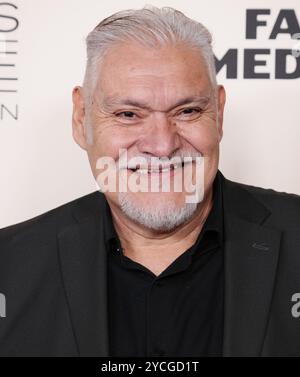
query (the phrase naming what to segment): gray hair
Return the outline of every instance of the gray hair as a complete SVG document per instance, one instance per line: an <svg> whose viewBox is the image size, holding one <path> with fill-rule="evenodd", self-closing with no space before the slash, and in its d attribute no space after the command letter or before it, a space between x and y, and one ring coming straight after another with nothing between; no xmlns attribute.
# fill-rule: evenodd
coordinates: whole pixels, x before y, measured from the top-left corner
<svg viewBox="0 0 300 377"><path fill-rule="evenodd" d="M87 62L85 75L83 84L86 102L90 104L96 87L100 65L109 47L116 43L132 41L140 44L149 48L157 48L157 45L172 44L183 42L192 48L198 49L202 55L206 64L213 89L217 87L216 73L211 34L202 24L185 16L182 12L170 7L166 7L158 8L147 4L144 8L136 10L126 10L118 12L101 21L88 35L86 39L87 49Z"/></svg>

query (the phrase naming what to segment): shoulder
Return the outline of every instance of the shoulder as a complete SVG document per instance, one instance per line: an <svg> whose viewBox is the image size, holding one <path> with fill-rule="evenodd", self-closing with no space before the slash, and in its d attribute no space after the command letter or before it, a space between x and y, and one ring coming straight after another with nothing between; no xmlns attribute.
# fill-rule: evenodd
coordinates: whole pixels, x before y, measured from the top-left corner
<svg viewBox="0 0 300 377"><path fill-rule="evenodd" d="M85 217L93 215L99 207L103 206L105 201L103 194L98 191L94 192L71 201L56 208L48 211L40 215L20 223L0 229L0 253L5 245L15 246L18 244L23 245L36 242L44 244L56 238L56 235L76 222L79 217Z"/></svg>
<svg viewBox="0 0 300 377"><path fill-rule="evenodd" d="M300 196L294 193L290 193L282 191L277 191L271 188L263 188L258 186L241 183L233 181L226 179L226 184L229 190L236 193L242 190L253 198L267 209L272 215L272 219L276 221L277 224L288 224L288 226L296 226L299 230L300 222Z"/></svg>
<svg viewBox="0 0 300 377"><path fill-rule="evenodd" d="M282 191L277 191L271 188L264 188L257 186L234 182L230 181L233 183L244 189L252 195L257 199L263 202L268 206L282 208L283 205L285 209L291 208L295 208L295 205L300 210L300 196L294 193L290 193Z"/></svg>

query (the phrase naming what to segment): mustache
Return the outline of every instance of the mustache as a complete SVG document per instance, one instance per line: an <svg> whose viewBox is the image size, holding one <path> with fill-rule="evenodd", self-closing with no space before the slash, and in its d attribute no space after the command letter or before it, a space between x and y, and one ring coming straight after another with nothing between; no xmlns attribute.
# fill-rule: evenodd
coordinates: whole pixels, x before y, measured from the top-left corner
<svg viewBox="0 0 300 377"><path fill-rule="evenodd" d="M181 150L183 151L177 151L168 157L152 156L148 154L141 154L128 158L120 156L117 163L119 169L134 169L138 167L150 168L154 168L161 167L161 168L170 167L170 165L183 165L186 163L190 163L197 160L197 158L203 158L203 153L196 151L187 151Z"/></svg>

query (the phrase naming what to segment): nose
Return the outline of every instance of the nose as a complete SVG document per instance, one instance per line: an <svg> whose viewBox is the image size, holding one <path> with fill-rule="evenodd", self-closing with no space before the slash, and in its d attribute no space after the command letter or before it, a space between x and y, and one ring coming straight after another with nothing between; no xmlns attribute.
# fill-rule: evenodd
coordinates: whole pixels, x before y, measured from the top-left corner
<svg viewBox="0 0 300 377"><path fill-rule="evenodd" d="M176 128L176 124L173 124L167 117L163 112L158 114L153 114L153 119L151 120L151 124L147 125L143 131L143 134L140 138L138 142L138 148L141 153L147 153L159 157L168 157L170 156L181 147L180 137L177 132Z"/></svg>

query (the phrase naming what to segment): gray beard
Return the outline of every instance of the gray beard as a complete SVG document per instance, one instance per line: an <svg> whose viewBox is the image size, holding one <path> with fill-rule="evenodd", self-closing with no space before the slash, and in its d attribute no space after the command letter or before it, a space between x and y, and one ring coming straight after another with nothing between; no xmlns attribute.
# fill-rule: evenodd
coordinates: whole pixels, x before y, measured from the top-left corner
<svg viewBox="0 0 300 377"><path fill-rule="evenodd" d="M177 208L173 201L162 201L159 206L155 206L150 208L142 208L134 203L126 193L119 193L119 201L121 209L126 216L135 222L155 231L170 231L184 223L189 219L190 219L197 209L199 203L185 203L184 207Z"/></svg>

